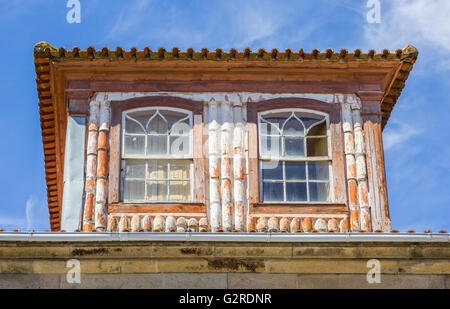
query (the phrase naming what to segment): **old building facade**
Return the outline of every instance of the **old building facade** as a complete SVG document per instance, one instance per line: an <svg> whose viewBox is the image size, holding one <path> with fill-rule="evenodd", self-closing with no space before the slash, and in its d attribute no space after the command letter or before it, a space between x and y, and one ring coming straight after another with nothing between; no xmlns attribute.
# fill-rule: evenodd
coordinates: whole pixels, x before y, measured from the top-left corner
<svg viewBox="0 0 450 309"><path fill-rule="evenodd" d="M70 51L40 42L33 48L44 155L51 232L0 232L0 287L13 288L359 288L448 288L450 284L450 238L447 232L399 233L391 229L384 167L382 133L418 54L412 46L392 53L385 49L382 53L341 50L338 54L329 49L324 52L244 50L187 51L144 48L140 50L74 48ZM77 268L78 282L71 276ZM377 281L368 275L377 272Z"/></svg>
<svg viewBox="0 0 450 309"><path fill-rule="evenodd" d="M105 47L98 51L91 47L86 50L57 48L39 42L34 49L51 227L53 231L168 232L391 232L381 134L419 52L410 46L392 53L386 50L377 55L372 49L366 54L357 49L352 53L314 50L310 53L273 50L269 52L231 49L227 54L220 49L182 52L176 48L169 52L161 48L154 52L147 47L140 51L135 48L126 51L119 47L114 52Z"/></svg>

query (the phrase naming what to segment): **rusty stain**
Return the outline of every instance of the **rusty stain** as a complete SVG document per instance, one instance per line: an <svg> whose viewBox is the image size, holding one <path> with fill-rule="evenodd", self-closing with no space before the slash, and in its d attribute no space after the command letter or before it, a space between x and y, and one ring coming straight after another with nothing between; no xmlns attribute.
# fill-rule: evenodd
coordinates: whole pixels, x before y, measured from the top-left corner
<svg viewBox="0 0 450 309"><path fill-rule="evenodd" d="M87 249L78 248L73 250L72 251L72 256L76 257L89 256L105 255L109 253L109 251L107 248L103 248Z"/></svg>
<svg viewBox="0 0 450 309"><path fill-rule="evenodd" d="M236 271L243 270L256 273L257 269L265 267L263 261L247 259L235 259L229 258L231 259L208 259L208 267L217 270L222 270L227 271L225 270Z"/></svg>

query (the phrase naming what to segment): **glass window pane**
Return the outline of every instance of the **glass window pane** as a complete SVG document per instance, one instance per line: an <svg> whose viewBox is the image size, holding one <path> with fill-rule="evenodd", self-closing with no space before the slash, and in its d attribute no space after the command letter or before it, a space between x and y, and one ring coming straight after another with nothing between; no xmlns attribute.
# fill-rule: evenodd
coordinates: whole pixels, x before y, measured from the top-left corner
<svg viewBox="0 0 450 309"><path fill-rule="evenodd" d="M274 124L269 123L261 121L259 124L259 126L260 134L265 135L277 135L281 134L281 126L278 126L278 123Z"/></svg>
<svg viewBox="0 0 450 309"><path fill-rule="evenodd" d="M152 181L151 181L147 183L147 199L153 201L166 201L167 199L167 182L158 181L160 182Z"/></svg>
<svg viewBox="0 0 450 309"><path fill-rule="evenodd" d="M304 162L285 162L285 166L286 180L306 180L306 163Z"/></svg>
<svg viewBox="0 0 450 309"><path fill-rule="evenodd" d="M329 200L329 185L328 183L310 182L309 185L310 201L313 202L328 202Z"/></svg>
<svg viewBox="0 0 450 309"><path fill-rule="evenodd" d="M322 138L314 138L308 137L307 140L307 155L308 157L319 156L328 156L328 148L327 139L326 137Z"/></svg>
<svg viewBox="0 0 450 309"><path fill-rule="evenodd" d="M264 202L271 201L283 201L284 199L283 187L283 183L273 182L263 182L263 200Z"/></svg>
<svg viewBox="0 0 450 309"><path fill-rule="evenodd" d="M170 160L170 179L190 179L190 161L176 161L172 160L171 162Z"/></svg>
<svg viewBox="0 0 450 309"><path fill-rule="evenodd" d="M139 136L127 135L125 136L125 140L124 149L125 155L144 155L145 140L145 136Z"/></svg>
<svg viewBox="0 0 450 309"><path fill-rule="evenodd" d="M187 113L179 111L169 110L160 110L160 113L165 117L168 122L169 126L170 129L173 130L174 125L180 120L187 117L188 115ZM181 121L184 123L189 127L189 117L188 119ZM176 125L177 127L179 126L177 125Z"/></svg>
<svg viewBox="0 0 450 309"><path fill-rule="evenodd" d="M281 139L279 135L275 136L261 136L261 145L260 149L261 151L261 155L266 156L277 157L281 156Z"/></svg>
<svg viewBox="0 0 450 309"><path fill-rule="evenodd" d="M134 119L129 119L127 116L125 119L125 132L128 133L133 133L144 134L146 133L144 129L145 127L145 123L140 125L140 121L134 117L130 117Z"/></svg>
<svg viewBox="0 0 450 309"><path fill-rule="evenodd" d="M125 174L125 178L140 178L145 179L145 161L131 161L127 160L126 163Z"/></svg>
<svg viewBox="0 0 450 309"><path fill-rule="evenodd" d="M291 138L286 137L284 138L285 144L285 155L290 156L303 156L305 155L304 146L304 139L302 138Z"/></svg>
<svg viewBox="0 0 450 309"><path fill-rule="evenodd" d="M147 131L151 134L167 134L168 132L168 124L166 120L162 118L163 117L159 114L152 119L148 125Z"/></svg>
<svg viewBox="0 0 450 309"><path fill-rule="evenodd" d="M308 162L308 176L309 180L329 180L329 163L327 162Z"/></svg>
<svg viewBox="0 0 450 309"><path fill-rule="evenodd" d="M124 191L124 200L127 201L132 200L130 201L137 200L144 200L145 198L145 181L143 180L129 180L125 179Z"/></svg>
<svg viewBox="0 0 450 309"><path fill-rule="evenodd" d="M282 161L271 161L269 162L262 162L262 176L263 180L282 180L283 176Z"/></svg>
<svg viewBox="0 0 450 309"><path fill-rule="evenodd" d="M176 136L176 135L170 137L170 154L177 155L188 154L190 153L189 140L189 136Z"/></svg>
<svg viewBox="0 0 450 309"><path fill-rule="evenodd" d="M146 138L148 138L147 147L147 153L148 155L167 154L167 136L165 135L150 135Z"/></svg>
<svg viewBox="0 0 450 309"><path fill-rule="evenodd" d="M283 135L299 136L299 135L303 136L304 134L304 128L300 121L295 118L290 118L286 123L284 126L283 131Z"/></svg>
<svg viewBox="0 0 450 309"><path fill-rule="evenodd" d="M305 126L306 131L308 131L309 127L310 129L312 125L322 120L324 117L320 115L316 115L310 114L308 116L304 116L300 117Z"/></svg>
<svg viewBox="0 0 450 309"><path fill-rule="evenodd" d="M286 201L298 202L299 201L307 201L307 194L306 183L296 182L288 182L290 183L286 183Z"/></svg>
<svg viewBox="0 0 450 309"><path fill-rule="evenodd" d="M149 160L148 163L148 173L147 178L150 179L167 179L167 175L168 161L164 160Z"/></svg>
<svg viewBox="0 0 450 309"><path fill-rule="evenodd" d="M189 118L181 121L178 121L178 120L171 126L170 133L174 135L186 135L190 133L191 127L189 124ZM187 116L185 114L183 118Z"/></svg>
<svg viewBox="0 0 450 309"><path fill-rule="evenodd" d="M292 113L286 112L278 112L280 113L275 113L267 115L260 117L266 121L261 120L259 124L260 126L260 132L264 134L271 135L281 134L280 133L280 131L284 122L291 114Z"/></svg>
<svg viewBox="0 0 450 309"><path fill-rule="evenodd" d="M324 122L321 123L312 127L308 132L308 136L322 136L327 135L326 123Z"/></svg>
<svg viewBox="0 0 450 309"><path fill-rule="evenodd" d="M190 196L190 185L189 181L170 181L170 191L169 200L174 201L188 201L191 199Z"/></svg>

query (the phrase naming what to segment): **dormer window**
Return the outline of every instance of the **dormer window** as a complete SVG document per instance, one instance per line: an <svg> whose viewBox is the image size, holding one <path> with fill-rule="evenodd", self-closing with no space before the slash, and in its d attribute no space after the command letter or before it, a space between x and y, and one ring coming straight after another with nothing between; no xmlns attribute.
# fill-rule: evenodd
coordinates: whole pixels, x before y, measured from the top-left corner
<svg viewBox="0 0 450 309"><path fill-rule="evenodd" d="M168 107L151 107L131 110L123 113L122 156L122 201L127 202L186 202L192 200L192 173L193 169L192 138L192 112L181 109Z"/></svg>
<svg viewBox="0 0 450 309"><path fill-rule="evenodd" d="M258 113L259 143L260 181L261 202L304 202L308 203L321 202L330 202L330 189L331 159L329 146L328 131L329 123L327 114L299 109L281 109Z"/></svg>

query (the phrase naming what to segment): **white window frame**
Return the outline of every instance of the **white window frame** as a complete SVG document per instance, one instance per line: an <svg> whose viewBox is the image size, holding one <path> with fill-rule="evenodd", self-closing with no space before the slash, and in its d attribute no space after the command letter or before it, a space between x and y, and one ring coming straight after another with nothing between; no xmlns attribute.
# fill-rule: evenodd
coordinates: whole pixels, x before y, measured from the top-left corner
<svg viewBox="0 0 450 309"><path fill-rule="evenodd" d="M130 109L122 112L122 122L121 151L121 163L120 200L125 203L163 204L184 203L191 203L193 199L194 187L193 144L193 115L192 111L179 108L162 106L152 106ZM128 114L138 112L153 111L151 110L173 111L187 114L190 128L189 135L189 154L168 154L146 155L125 155L125 135L144 136L149 135L145 133L139 134L128 134L125 132L126 128L126 118ZM190 200L137 200L124 200L125 169L127 160L132 161L136 161L140 160L145 161L145 174L148 169L148 162L152 160L163 160L168 161L168 166L167 177L170 177L170 161L176 161L174 160L184 161L189 160L191 161L189 166L190 170L189 174L190 194ZM168 179L151 179L151 181L164 181L168 183L167 192L167 196L170 196L170 181L188 181L184 179ZM149 179L145 176L144 180L145 184L145 197L147 197L147 182ZM170 134L168 134L168 140L167 147L170 147ZM147 150L147 139L146 137L144 147L146 153Z"/></svg>
<svg viewBox="0 0 450 309"><path fill-rule="evenodd" d="M259 184L259 200L265 203L290 204L334 204L334 190L332 172L332 152L330 134L330 127L329 114L314 110L298 108L283 108L281 109L272 109L260 112L257 114L258 124L258 148ZM261 123L265 123L260 118L269 114L284 113L296 113L316 114L324 117L326 125L327 150L328 156L314 157L307 157L307 132L305 132L304 138L305 156L284 156L284 144L282 140L281 145L281 156L273 156L261 155L262 136L261 131ZM318 182L324 182L322 181L312 181L308 179L308 166L305 167L306 177L304 181L295 180L291 182L306 182L307 197L307 201L286 201L286 185L287 181L285 176L285 162L320 162L328 161L329 189L329 201L309 201L310 197L309 188L309 183ZM264 201L263 198L264 194L263 187L262 166L264 161L277 161L283 164L282 170L283 172L283 179L275 182L283 184L283 201Z"/></svg>

